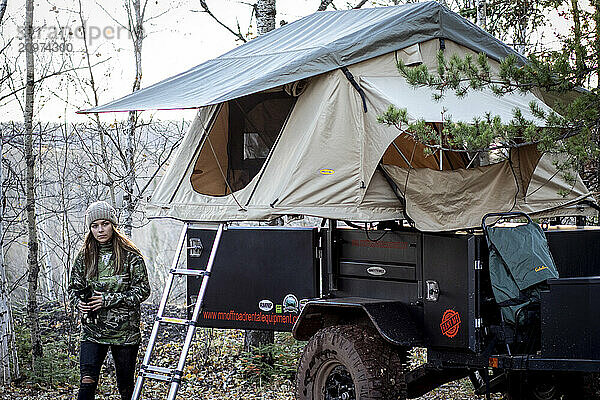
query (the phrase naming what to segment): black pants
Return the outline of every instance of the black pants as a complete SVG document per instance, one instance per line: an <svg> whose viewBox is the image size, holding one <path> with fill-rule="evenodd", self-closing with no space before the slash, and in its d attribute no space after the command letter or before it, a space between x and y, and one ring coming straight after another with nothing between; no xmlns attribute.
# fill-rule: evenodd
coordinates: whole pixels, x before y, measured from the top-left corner
<svg viewBox="0 0 600 400"><path fill-rule="evenodd" d="M139 345L113 345L101 344L85 341L81 343L80 354L80 365L81 383L78 396L78 400L94 400L101 368L108 351L109 347L115 363L117 385L122 400L130 400L134 389L134 375L137 356Z"/></svg>

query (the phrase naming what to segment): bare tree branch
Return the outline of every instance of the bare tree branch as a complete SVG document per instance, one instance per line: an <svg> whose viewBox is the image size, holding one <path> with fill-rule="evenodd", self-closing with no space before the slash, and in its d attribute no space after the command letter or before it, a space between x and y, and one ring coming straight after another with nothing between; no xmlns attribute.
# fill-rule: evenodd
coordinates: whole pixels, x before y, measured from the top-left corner
<svg viewBox="0 0 600 400"><path fill-rule="evenodd" d="M125 29L129 30L129 28L121 23L116 19L98 2L95 3L105 12L105 13L111 20L121 27Z"/></svg>
<svg viewBox="0 0 600 400"><path fill-rule="evenodd" d="M361 0L360 2L353 7L353 9L359 9L364 5L366 4L367 0Z"/></svg>
<svg viewBox="0 0 600 400"><path fill-rule="evenodd" d="M239 24L237 25L238 31L237 33L230 28L225 24L218 19L210 10L205 0L199 0L202 7L205 13L206 13L218 23L226 29L231 33L239 40L245 43L247 41L241 32Z"/></svg>
<svg viewBox="0 0 600 400"><path fill-rule="evenodd" d="M44 76L34 81L34 85L39 83L46 79L59 75L69 72L85 69L88 67L76 67L64 70L59 70ZM14 89L9 93L0 96L0 101L12 96L25 89L26 85L18 88ZM111 59L106 59L94 64L94 66L98 65L110 60Z"/></svg>

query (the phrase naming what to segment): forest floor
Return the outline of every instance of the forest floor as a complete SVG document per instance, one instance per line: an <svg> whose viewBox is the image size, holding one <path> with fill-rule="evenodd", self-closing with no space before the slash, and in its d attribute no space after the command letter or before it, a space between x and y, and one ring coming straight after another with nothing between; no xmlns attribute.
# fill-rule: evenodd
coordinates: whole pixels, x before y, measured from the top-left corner
<svg viewBox="0 0 600 400"><path fill-rule="evenodd" d="M243 331L198 328L186 363L184 379L177 398L190 400L199 399L290 400L294 398L294 380L296 365L305 343L293 339L289 333L276 333L276 344L262 350L273 354L274 364L270 365L264 362L261 354L253 356L242 351ZM30 361L27 356L20 356L21 368L23 376L19 382L6 386L0 386L0 399L11 399L70 400L76 398L78 377L77 346L77 328L70 323L64 310L50 309L42 313L42 329L46 351L43 372L34 375L26 369ZM168 367L176 364L183 340L183 331L176 327L169 330L162 330L158 340L163 344L156 346L151 364ZM444 399L467 400L483 399L472 394L470 381L466 379L447 384L419 399L423 400ZM96 398L100 400L120 400L116 386L113 361L108 358L103 367ZM141 362L156 311L154 306L142 305L142 319L143 341L139 356ZM165 399L168 388L165 383L146 380L142 399ZM28 333L18 327L20 317L16 316L18 347L24 354L27 350Z"/></svg>

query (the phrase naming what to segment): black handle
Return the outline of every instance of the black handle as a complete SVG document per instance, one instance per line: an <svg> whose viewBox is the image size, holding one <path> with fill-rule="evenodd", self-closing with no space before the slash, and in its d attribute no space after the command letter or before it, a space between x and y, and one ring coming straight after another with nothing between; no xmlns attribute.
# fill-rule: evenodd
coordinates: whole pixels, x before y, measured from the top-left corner
<svg viewBox="0 0 600 400"><path fill-rule="evenodd" d="M516 216L525 217L528 221L528 223L534 223L530 216L523 212L518 211L514 212L505 212L489 213L485 215L482 219L482 227L485 233L486 227L485 220L490 217L498 217L502 218L511 217L518 217Z"/></svg>

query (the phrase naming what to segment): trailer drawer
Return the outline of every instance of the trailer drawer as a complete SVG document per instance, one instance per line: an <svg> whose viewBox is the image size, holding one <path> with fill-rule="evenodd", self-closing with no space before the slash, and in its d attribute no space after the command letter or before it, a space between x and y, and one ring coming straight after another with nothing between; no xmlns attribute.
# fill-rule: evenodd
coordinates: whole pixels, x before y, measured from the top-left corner
<svg viewBox="0 0 600 400"><path fill-rule="evenodd" d="M342 261L365 261L384 264L415 265L419 263L420 249L420 234L414 233L387 231L368 231L340 229L338 233L340 241L340 246L339 259Z"/></svg>
<svg viewBox="0 0 600 400"><path fill-rule="evenodd" d="M548 280L549 290L542 292L541 302L542 308L541 336L542 340L542 356L549 358L588 359L600 360L600 315L598 311L600 307L600 277L581 277L579 278L564 278Z"/></svg>

